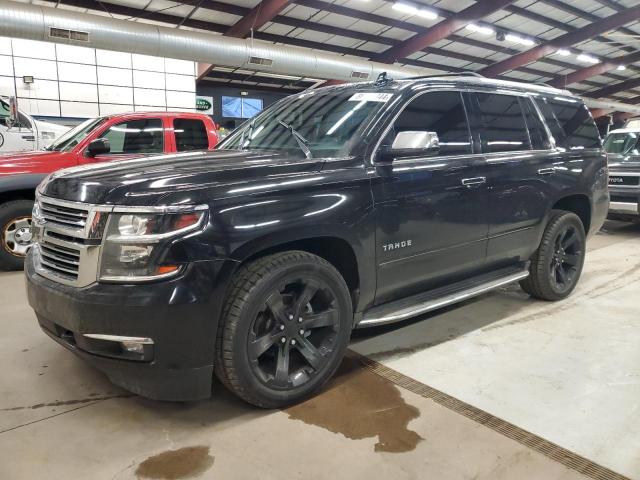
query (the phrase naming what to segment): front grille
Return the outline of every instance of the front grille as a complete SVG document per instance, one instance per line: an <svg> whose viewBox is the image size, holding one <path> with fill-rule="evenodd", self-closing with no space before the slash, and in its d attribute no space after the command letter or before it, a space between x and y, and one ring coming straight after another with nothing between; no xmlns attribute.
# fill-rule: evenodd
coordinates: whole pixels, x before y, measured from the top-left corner
<svg viewBox="0 0 640 480"><path fill-rule="evenodd" d="M36 270L40 275L60 283L80 287L86 286L96 281L102 233L112 207L92 205L55 199L38 194L34 208L32 228L34 235L36 258Z"/></svg>
<svg viewBox="0 0 640 480"><path fill-rule="evenodd" d="M640 176L632 175L618 175L614 174L610 174L609 179L609 186L636 186L640 185Z"/></svg>
<svg viewBox="0 0 640 480"><path fill-rule="evenodd" d="M50 202L40 200L40 209L43 220L49 224L76 229L84 229L89 214L89 210L84 208L78 208L67 206L58 205Z"/></svg>
<svg viewBox="0 0 640 480"><path fill-rule="evenodd" d="M80 262L80 250L75 249L51 243L45 239L40 245L41 253L41 265L61 276L75 281L78 277Z"/></svg>

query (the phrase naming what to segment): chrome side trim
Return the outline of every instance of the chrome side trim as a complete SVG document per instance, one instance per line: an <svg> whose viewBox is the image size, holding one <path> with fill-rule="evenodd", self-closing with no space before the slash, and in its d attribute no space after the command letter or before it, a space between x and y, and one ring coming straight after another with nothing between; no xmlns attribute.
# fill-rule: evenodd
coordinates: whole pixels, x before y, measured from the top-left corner
<svg viewBox="0 0 640 480"><path fill-rule="evenodd" d="M127 341L131 342L135 342L147 345L148 344L153 346L154 342L151 338L143 337L136 337L124 336L101 334L83 334L83 336L88 338L102 340L118 342Z"/></svg>
<svg viewBox="0 0 640 480"><path fill-rule="evenodd" d="M524 270L513 274L464 290L409 307L401 309L391 314L377 318L367 318L366 313L363 320L358 323L358 327L391 323L409 318L465 300L482 294L505 285L521 280L529 276L529 270Z"/></svg>
<svg viewBox="0 0 640 480"><path fill-rule="evenodd" d="M639 204L636 202L630 203L632 202L610 202L609 211L613 213L620 213L640 215Z"/></svg>

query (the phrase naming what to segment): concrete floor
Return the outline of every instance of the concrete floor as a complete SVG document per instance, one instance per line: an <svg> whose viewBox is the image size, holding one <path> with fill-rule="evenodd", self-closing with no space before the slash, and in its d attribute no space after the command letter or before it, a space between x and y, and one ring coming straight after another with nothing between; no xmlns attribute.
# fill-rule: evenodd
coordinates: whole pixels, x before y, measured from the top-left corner
<svg viewBox="0 0 640 480"><path fill-rule="evenodd" d="M204 402L176 404L154 402L129 395L41 333L26 302L21 273L0 274L0 366L0 479L69 479L192 478L215 479L366 478L423 479L518 479L563 480L587 478L561 464L431 400L397 386L348 358L332 383L319 397L284 411L263 411L247 406L219 387L215 398ZM558 305L532 301L513 286L410 323L354 333L352 348L414 379L438 389L631 478L640 480L640 422L638 412L640 393L640 307L640 227L611 223L592 241L582 282L573 297Z"/></svg>

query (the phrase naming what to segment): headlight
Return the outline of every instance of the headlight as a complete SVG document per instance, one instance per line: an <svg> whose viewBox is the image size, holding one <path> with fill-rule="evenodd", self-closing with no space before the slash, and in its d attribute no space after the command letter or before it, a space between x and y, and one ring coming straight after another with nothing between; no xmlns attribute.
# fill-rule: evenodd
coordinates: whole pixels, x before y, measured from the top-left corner
<svg viewBox="0 0 640 480"><path fill-rule="evenodd" d="M109 217L104 240L100 268L100 281L146 281L176 275L180 270L180 265L162 263L163 248L167 241L198 229L202 225L205 214L206 206L190 211L154 213L139 212L118 212L117 208Z"/></svg>

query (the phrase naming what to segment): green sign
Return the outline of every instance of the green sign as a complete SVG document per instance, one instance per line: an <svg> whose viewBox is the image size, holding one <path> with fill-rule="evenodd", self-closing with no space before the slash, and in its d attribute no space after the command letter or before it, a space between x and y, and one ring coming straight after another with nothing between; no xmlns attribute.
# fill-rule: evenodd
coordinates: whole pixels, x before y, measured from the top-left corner
<svg viewBox="0 0 640 480"><path fill-rule="evenodd" d="M201 97L197 97L199 98L196 98L196 109L199 111L208 111L212 109L212 105L211 101Z"/></svg>

